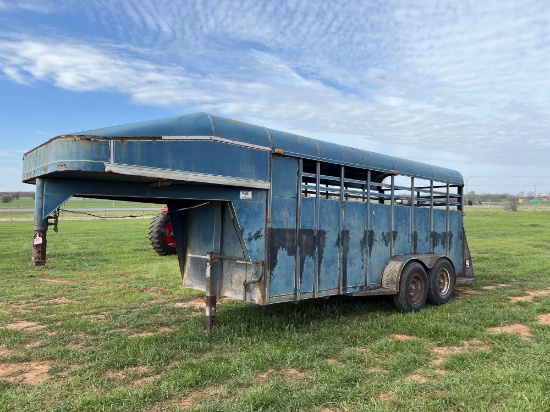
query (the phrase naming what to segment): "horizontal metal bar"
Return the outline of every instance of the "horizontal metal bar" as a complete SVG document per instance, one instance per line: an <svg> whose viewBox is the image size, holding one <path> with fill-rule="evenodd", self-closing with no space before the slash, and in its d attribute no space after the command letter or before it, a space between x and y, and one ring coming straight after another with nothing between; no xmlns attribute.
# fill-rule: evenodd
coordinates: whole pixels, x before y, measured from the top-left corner
<svg viewBox="0 0 550 412"><path fill-rule="evenodd" d="M179 181L193 182L213 184L228 186L232 186L262 189L270 189L270 183L264 181L242 178L187 172L137 166L105 163L105 171L108 172L126 175L146 177Z"/></svg>
<svg viewBox="0 0 550 412"><path fill-rule="evenodd" d="M257 145L249 143L223 138L215 136L162 136L163 141L164 140L192 141L214 141L229 144L245 147L256 149L256 150L271 151L271 147Z"/></svg>

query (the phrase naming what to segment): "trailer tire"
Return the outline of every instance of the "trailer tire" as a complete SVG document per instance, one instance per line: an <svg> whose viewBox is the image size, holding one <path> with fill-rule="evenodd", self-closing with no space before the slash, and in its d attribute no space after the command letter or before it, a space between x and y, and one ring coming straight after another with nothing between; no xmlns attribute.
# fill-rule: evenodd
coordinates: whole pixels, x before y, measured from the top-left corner
<svg viewBox="0 0 550 412"><path fill-rule="evenodd" d="M159 255L170 255L176 253L176 247L172 229L172 225L170 220L170 216L168 212L163 212L158 214L157 214L151 222L149 229L149 238L151 246Z"/></svg>
<svg viewBox="0 0 550 412"><path fill-rule="evenodd" d="M441 305L447 303L452 297L456 280L456 275L452 265L447 259L442 258L437 261L428 274L428 295L427 299L429 303L436 305Z"/></svg>
<svg viewBox="0 0 550 412"><path fill-rule="evenodd" d="M402 312L418 312L425 305L428 292L428 284L427 275L423 265L415 261L413 261L408 263L402 271L399 286L399 292L393 296L394 303L397 309Z"/></svg>

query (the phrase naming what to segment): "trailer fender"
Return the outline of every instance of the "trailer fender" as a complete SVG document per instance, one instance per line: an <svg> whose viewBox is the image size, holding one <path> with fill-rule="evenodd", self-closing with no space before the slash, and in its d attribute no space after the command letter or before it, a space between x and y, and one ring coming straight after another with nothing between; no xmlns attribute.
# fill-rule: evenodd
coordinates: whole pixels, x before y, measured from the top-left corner
<svg viewBox="0 0 550 412"><path fill-rule="evenodd" d="M407 255L398 255L391 258L385 266L382 276L382 283L381 285L384 290L389 293L398 293L401 275L406 265L411 261L416 261L420 263L428 270L430 270L440 258L444 258L448 260L448 258L443 255L431 254L409 254ZM449 261L452 266L452 262L449 259Z"/></svg>

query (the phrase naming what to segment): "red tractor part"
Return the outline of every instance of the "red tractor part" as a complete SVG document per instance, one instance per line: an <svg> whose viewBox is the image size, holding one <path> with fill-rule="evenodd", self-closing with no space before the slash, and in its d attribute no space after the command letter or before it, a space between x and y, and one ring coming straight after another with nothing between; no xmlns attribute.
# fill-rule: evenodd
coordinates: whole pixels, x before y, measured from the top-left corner
<svg viewBox="0 0 550 412"><path fill-rule="evenodd" d="M176 253L176 248L170 216L166 206L161 209L161 213L157 214L151 222L149 229L149 237L152 248L160 255L170 255Z"/></svg>

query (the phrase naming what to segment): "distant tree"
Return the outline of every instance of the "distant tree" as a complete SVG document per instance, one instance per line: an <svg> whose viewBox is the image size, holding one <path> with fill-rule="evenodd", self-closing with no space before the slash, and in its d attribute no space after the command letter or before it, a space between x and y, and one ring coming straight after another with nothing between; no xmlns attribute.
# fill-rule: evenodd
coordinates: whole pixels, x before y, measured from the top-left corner
<svg viewBox="0 0 550 412"><path fill-rule="evenodd" d="M13 200L13 196L11 195L3 195L1 198L2 203L11 203Z"/></svg>
<svg viewBox="0 0 550 412"><path fill-rule="evenodd" d="M15 192L13 195L13 196L15 200L19 200L21 195L21 193L19 192Z"/></svg>
<svg viewBox="0 0 550 412"><path fill-rule="evenodd" d="M517 211L517 202L514 198L514 200L509 200L505 203L504 208L505 210L515 212Z"/></svg>

